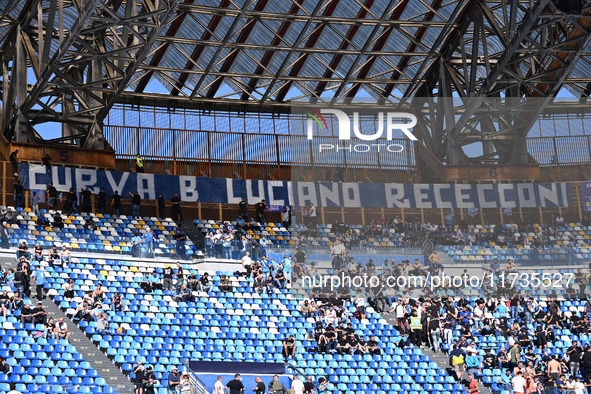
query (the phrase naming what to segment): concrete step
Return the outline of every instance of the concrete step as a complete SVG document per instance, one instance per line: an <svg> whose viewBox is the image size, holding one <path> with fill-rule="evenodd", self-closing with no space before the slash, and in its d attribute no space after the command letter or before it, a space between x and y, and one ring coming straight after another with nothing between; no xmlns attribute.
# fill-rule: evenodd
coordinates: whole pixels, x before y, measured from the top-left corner
<svg viewBox="0 0 591 394"><path fill-rule="evenodd" d="M85 334L55 303L51 299L46 298L43 303L49 317L53 317L56 322L60 317L64 317L71 335L69 341L84 357L98 373L117 394L126 394L134 392L134 387L129 378L122 372L120 368L111 361Z"/></svg>

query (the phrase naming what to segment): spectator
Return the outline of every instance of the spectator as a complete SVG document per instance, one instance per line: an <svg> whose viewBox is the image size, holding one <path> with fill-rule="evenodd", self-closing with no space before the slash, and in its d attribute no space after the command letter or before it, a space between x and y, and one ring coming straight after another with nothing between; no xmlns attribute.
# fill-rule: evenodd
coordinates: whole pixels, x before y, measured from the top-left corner
<svg viewBox="0 0 591 394"><path fill-rule="evenodd" d="M468 377L469 389L469 393L472 394L479 394L478 383L475 378L474 380L474 376L473 374L469 374Z"/></svg>
<svg viewBox="0 0 591 394"><path fill-rule="evenodd" d="M9 159L13 166L14 176L18 176L19 175L18 170L19 161L18 158L18 150L15 150L10 154Z"/></svg>
<svg viewBox="0 0 591 394"><path fill-rule="evenodd" d="M52 160L48 153L46 153L46 154L42 159L42 165L46 167L46 174L51 175Z"/></svg>
<svg viewBox="0 0 591 394"><path fill-rule="evenodd" d="M2 222L2 226L0 228L0 248L5 249L9 249L10 247L10 236L8 230L9 226L6 221Z"/></svg>
<svg viewBox="0 0 591 394"><path fill-rule="evenodd" d="M260 377L257 376L254 381L258 384L251 390L256 394L265 394L266 392L266 388Z"/></svg>
<svg viewBox="0 0 591 394"><path fill-rule="evenodd" d="M247 204L244 197L242 197L240 203L239 201L239 205L240 217L245 221L249 220L248 219L248 211Z"/></svg>
<svg viewBox="0 0 591 394"><path fill-rule="evenodd" d="M55 209L56 200L58 195L57 189L54 186L52 182L49 182L47 190L48 202L48 206L51 210Z"/></svg>
<svg viewBox="0 0 591 394"><path fill-rule="evenodd" d="M92 212L92 194L88 187L86 187L82 192L82 206L81 208L82 212L88 213Z"/></svg>
<svg viewBox="0 0 591 394"><path fill-rule="evenodd" d="M136 157L135 163L135 167L136 173L144 173L144 167L143 160L140 156L139 153Z"/></svg>
<svg viewBox="0 0 591 394"><path fill-rule="evenodd" d="M181 201L179 197L178 198L178 193L174 193L174 195L172 199L171 198L172 214L172 219L179 222L182 222L183 220L181 208Z"/></svg>
<svg viewBox="0 0 591 394"><path fill-rule="evenodd" d="M38 196L36 191L32 191L30 199L31 199L31 203L32 209L35 214L38 214L39 212L39 205L40 197Z"/></svg>
<svg viewBox="0 0 591 394"><path fill-rule="evenodd" d="M226 391L230 394L243 394L245 390L243 383L241 381L241 375L239 374L235 374L235 378L227 383L226 386ZM220 378L218 378L218 382Z"/></svg>
<svg viewBox="0 0 591 394"><path fill-rule="evenodd" d="M171 372L169 373L168 377L167 394L176 394L178 391L178 387L180 384L180 376L177 367L173 367Z"/></svg>
<svg viewBox="0 0 591 394"><path fill-rule="evenodd" d="M107 334L111 335L114 333L109 328L108 314L106 313L99 314L97 316L96 332L100 334Z"/></svg>
<svg viewBox="0 0 591 394"><path fill-rule="evenodd" d="M143 240L145 244L146 249L145 253L146 257L154 258L154 240L151 228L148 227L143 235Z"/></svg>
<svg viewBox="0 0 591 394"><path fill-rule="evenodd" d="M4 357L0 356L0 373L4 374L5 375L9 375L12 371L11 367L10 366Z"/></svg>
<svg viewBox="0 0 591 394"><path fill-rule="evenodd" d="M137 361L137 363L133 371L135 378L133 381L135 385L135 389L134 393L137 394L142 394L143 392L143 388L145 377L145 369L141 362L142 361Z"/></svg>
<svg viewBox="0 0 591 394"><path fill-rule="evenodd" d="M266 203L265 199L263 199L258 203L255 205L257 216L258 221L262 224L266 223L265 212L269 210L266 205Z"/></svg>
<svg viewBox="0 0 591 394"><path fill-rule="evenodd" d="M26 279L25 274L22 270L22 268L17 267L17 271L14 275L13 284L13 288L15 289L18 294L24 295L25 289L25 283Z"/></svg>
<svg viewBox="0 0 591 394"><path fill-rule="evenodd" d="M118 192L116 189L112 198L111 205L113 210L113 214L117 215L115 216L120 216L121 201L121 197Z"/></svg>
<svg viewBox="0 0 591 394"><path fill-rule="evenodd" d="M14 189L15 200L17 207L23 208L25 207L25 203L24 188L21 183L19 179L18 178L14 184L13 191Z"/></svg>
<svg viewBox="0 0 591 394"><path fill-rule="evenodd" d="M148 293L152 291L153 290L152 286L152 282L151 282L149 273L147 272L145 272L143 277L141 278L140 282L140 286L144 291Z"/></svg>
<svg viewBox="0 0 591 394"><path fill-rule="evenodd" d="M206 271L201 277L199 280L199 287L201 291L209 292L211 290L212 286L210 280L209 275Z"/></svg>
<svg viewBox="0 0 591 394"><path fill-rule="evenodd" d="M375 355L381 355L381 350L377 341L376 341L374 336L370 336L368 341L367 342L367 347L370 354Z"/></svg>
<svg viewBox="0 0 591 394"><path fill-rule="evenodd" d="M282 225L287 229L289 229L291 221L291 211L287 208L289 207L284 207L282 213Z"/></svg>
<svg viewBox="0 0 591 394"><path fill-rule="evenodd" d="M270 384L268 386L269 394L283 394L287 391L283 383L279 381L278 375L274 375L272 381L268 383Z"/></svg>
<svg viewBox="0 0 591 394"><path fill-rule="evenodd" d="M357 311L359 315L359 319L366 319L366 315L365 308L367 301L365 297L362 293L360 289L357 289L356 297L355 297L353 301L357 309Z"/></svg>
<svg viewBox="0 0 591 394"><path fill-rule="evenodd" d="M118 292L115 292L112 299L112 304L114 309L116 312L120 312L123 311L124 305L122 299L122 298Z"/></svg>
<svg viewBox="0 0 591 394"><path fill-rule="evenodd" d="M175 243L175 248L176 254L178 258L184 260L186 257L186 249L185 245L186 245L187 238L182 228L178 228L175 233L174 237L176 242Z"/></svg>
<svg viewBox="0 0 591 394"><path fill-rule="evenodd" d="M105 213L106 201L106 193L104 187L101 187L99 192L98 194L97 203L96 208L97 206L97 213L103 214Z"/></svg>
<svg viewBox="0 0 591 394"><path fill-rule="evenodd" d="M159 194L157 199L158 215L159 218L164 219L166 210L165 209L165 200L162 195L163 194Z"/></svg>
<svg viewBox="0 0 591 394"><path fill-rule="evenodd" d="M61 255L61 259L62 265L65 264L69 264L71 261L71 255L66 246L64 244L62 247Z"/></svg>
<svg viewBox="0 0 591 394"><path fill-rule="evenodd" d="M231 292L232 290L232 286L229 279L226 275L222 275L220 279L220 282L219 287L221 292Z"/></svg>
<svg viewBox="0 0 591 394"><path fill-rule="evenodd" d="M221 376L217 376L217 379L215 384L214 385L214 390L212 394L224 394L224 386L222 382L222 378Z"/></svg>
<svg viewBox="0 0 591 394"><path fill-rule="evenodd" d="M283 346L282 353L284 357L284 358L295 357L296 347L296 343L295 339L293 335L291 335L283 341Z"/></svg>
<svg viewBox="0 0 591 394"><path fill-rule="evenodd" d="M303 394L304 390L304 386L303 382L299 380L297 375L296 375L293 377L291 389L292 390L294 394Z"/></svg>
<svg viewBox="0 0 591 394"><path fill-rule="evenodd" d="M181 377L181 381L179 386L180 394L194 394L194 392L191 385L189 375L185 373Z"/></svg>
<svg viewBox="0 0 591 394"><path fill-rule="evenodd" d="M18 291L14 291L13 295L10 299L9 309L13 312L17 310L19 311L23 308L24 304L24 300L20 297L22 293L17 290Z"/></svg>
<svg viewBox="0 0 591 394"><path fill-rule="evenodd" d="M246 271L246 276L249 277L250 277L252 270L252 260L250 256L250 252L246 251L246 252L244 256L241 260L242 265L243 267Z"/></svg>
<svg viewBox="0 0 591 394"><path fill-rule="evenodd" d="M33 323L34 319L33 315L33 311L28 303L25 303L22 308L20 312L20 320L21 324Z"/></svg>
<svg viewBox="0 0 591 394"><path fill-rule="evenodd" d="M55 245L51 248L51 249L48 254L48 265L51 267L57 266L58 267L62 267L62 261Z"/></svg>
<svg viewBox="0 0 591 394"><path fill-rule="evenodd" d="M70 300L74 298L75 295L74 290L74 280L70 278L69 278L66 283L64 283L63 287L62 287L64 291L64 297L66 300Z"/></svg>
<svg viewBox="0 0 591 394"><path fill-rule="evenodd" d="M46 340L48 338L52 339L56 339L54 331L56 326L54 322L54 319L50 317L44 327L44 331L43 336Z"/></svg>
<svg viewBox="0 0 591 394"><path fill-rule="evenodd" d="M261 273L255 278L253 286L256 292L260 294L264 291L266 287L266 283Z"/></svg>
<svg viewBox="0 0 591 394"><path fill-rule="evenodd" d="M23 241L19 246L18 246L16 255L18 260L22 259L22 257L25 257L26 260L30 260L31 259L31 255L28 249L27 243Z"/></svg>
<svg viewBox="0 0 591 394"><path fill-rule="evenodd" d="M139 219L140 217L140 212L141 198L138 191L136 191L133 195L130 191L129 193L132 197L132 216L135 218Z"/></svg>
<svg viewBox="0 0 591 394"><path fill-rule="evenodd" d="M172 290L173 284L172 277L173 279L173 270L171 266L167 264L164 269L163 272L163 286L164 290Z"/></svg>
<svg viewBox="0 0 591 394"><path fill-rule="evenodd" d="M525 394L526 386L526 381L521 371L518 371L511 381L512 385L513 393L516 394Z"/></svg>
<svg viewBox="0 0 591 394"><path fill-rule="evenodd" d="M36 286L36 296L38 301L42 301L45 297L44 293L45 291L46 273L42 267L36 267L32 273L33 280L32 284Z"/></svg>
<svg viewBox="0 0 591 394"><path fill-rule="evenodd" d="M33 260L36 261L40 262L44 261L44 252L41 246L40 247L40 243L36 243L33 252Z"/></svg>
<svg viewBox="0 0 591 394"><path fill-rule="evenodd" d="M148 366L145 373L143 383L143 393L146 394L155 394L155 387L154 387L158 382L156 379L152 366Z"/></svg>
<svg viewBox="0 0 591 394"><path fill-rule="evenodd" d="M63 205L62 210L65 214L70 214L76 212L77 212L77 197L76 193L72 187L71 186L66 196L66 200L65 200Z"/></svg>

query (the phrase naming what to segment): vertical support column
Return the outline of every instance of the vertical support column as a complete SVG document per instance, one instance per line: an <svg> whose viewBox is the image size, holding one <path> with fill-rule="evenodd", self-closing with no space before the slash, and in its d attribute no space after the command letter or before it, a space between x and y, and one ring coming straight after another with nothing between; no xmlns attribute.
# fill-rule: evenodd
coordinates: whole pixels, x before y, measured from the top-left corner
<svg viewBox="0 0 591 394"><path fill-rule="evenodd" d="M583 216L581 200L581 186L580 182L575 183L575 184L577 200L577 204L579 219L579 223L582 222Z"/></svg>
<svg viewBox="0 0 591 394"><path fill-rule="evenodd" d="M7 182L7 178L6 176L7 168L7 161L3 161L2 164L2 205L6 206Z"/></svg>
<svg viewBox="0 0 591 394"><path fill-rule="evenodd" d="M23 47L21 29L20 25L17 26L16 43L15 42L16 50L15 63L12 68L16 70L15 74L16 76L15 80L16 86L17 98L16 102L17 108L17 117L14 132L15 140L21 142L28 142L26 131L27 126L24 118L21 112L21 109L26 99L27 93L27 68L25 50Z"/></svg>

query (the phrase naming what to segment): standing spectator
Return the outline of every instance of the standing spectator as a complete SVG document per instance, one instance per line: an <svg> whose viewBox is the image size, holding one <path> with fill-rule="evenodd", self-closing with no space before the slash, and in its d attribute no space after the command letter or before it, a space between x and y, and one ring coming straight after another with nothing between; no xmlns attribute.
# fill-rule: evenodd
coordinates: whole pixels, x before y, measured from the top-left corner
<svg viewBox="0 0 591 394"><path fill-rule="evenodd" d="M523 377L522 375L523 375L522 371L518 371L514 377L513 376L512 383L513 393L516 394L524 394L525 392L526 385L526 381Z"/></svg>
<svg viewBox="0 0 591 394"><path fill-rule="evenodd" d="M38 267L34 269L32 275L33 279L32 284L36 286L36 296L38 301L42 301L45 298L44 293L45 290L44 287L46 280L46 274L42 267Z"/></svg>
<svg viewBox="0 0 591 394"><path fill-rule="evenodd" d="M257 376L255 379L256 384L257 383L256 387L251 390L256 394L265 394L266 392L266 388L261 378Z"/></svg>
<svg viewBox="0 0 591 394"><path fill-rule="evenodd" d="M99 192L97 204L97 210L95 210L99 213L105 213L105 208L107 205L107 193L105 193L105 188L101 186L101 191Z"/></svg>
<svg viewBox="0 0 591 394"><path fill-rule="evenodd" d="M154 374L152 366L148 366L144 377L143 393L146 394L155 394L155 390L154 386L158 383Z"/></svg>
<svg viewBox="0 0 591 394"><path fill-rule="evenodd" d="M31 199L31 203L32 209L35 214L38 214L39 212L39 205L40 197L38 196L36 191L32 191L30 199Z"/></svg>
<svg viewBox="0 0 591 394"><path fill-rule="evenodd" d="M176 274L172 275L176 277L176 286L179 287L184 283L184 274L182 266L180 262L177 262Z"/></svg>
<svg viewBox="0 0 591 394"><path fill-rule="evenodd" d="M304 384L304 394L314 394L314 391L315 385L314 385L312 376L308 376L307 379L307 380Z"/></svg>
<svg viewBox="0 0 591 394"><path fill-rule="evenodd" d="M313 203L310 202L308 209L308 214L310 226L315 226L316 224L317 213L316 208Z"/></svg>
<svg viewBox="0 0 591 394"><path fill-rule="evenodd" d="M153 243L154 245L154 240L151 229L149 226L143 236L144 241L146 248L146 257L150 257L153 258L154 256L154 248Z"/></svg>
<svg viewBox="0 0 591 394"><path fill-rule="evenodd" d="M72 187L71 187L68 192L66 196L66 200L64 202L62 209L65 214L70 214L77 211L76 204L77 206L77 197L76 193Z"/></svg>
<svg viewBox="0 0 591 394"><path fill-rule="evenodd" d="M241 260L242 265L245 270L246 270L247 276L248 277L250 277L252 270L252 260L248 251L247 252L246 250L245 255Z"/></svg>
<svg viewBox="0 0 591 394"><path fill-rule="evenodd" d="M299 380L297 376L294 376L292 381L292 385L291 390L293 390L294 394L303 394L304 390L304 384L303 382Z"/></svg>
<svg viewBox="0 0 591 394"><path fill-rule="evenodd" d="M88 213L92 212L92 194L88 187L82 192L82 212L84 212Z"/></svg>
<svg viewBox="0 0 591 394"><path fill-rule="evenodd" d="M173 270L171 266L170 265L166 265L163 271L163 286L165 290L172 290L172 284Z"/></svg>
<svg viewBox="0 0 591 394"><path fill-rule="evenodd" d="M291 214L287 207L284 207L282 213L282 224L287 230L290 226L290 220Z"/></svg>
<svg viewBox="0 0 591 394"><path fill-rule="evenodd" d="M56 201L58 194L57 190L54 186L52 182L49 182L47 190L48 201L48 205L51 210L55 209Z"/></svg>
<svg viewBox="0 0 591 394"><path fill-rule="evenodd" d="M7 249L11 248L10 247L10 236L8 230L8 226L7 222L3 222L1 227L0 228L0 248Z"/></svg>
<svg viewBox="0 0 591 394"><path fill-rule="evenodd" d="M163 194L159 194L158 197L157 201L158 213L159 218L164 219L165 217L165 200L162 195Z"/></svg>
<svg viewBox="0 0 591 394"><path fill-rule="evenodd" d="M18 163L19 165L18 156L18 150L14 150L10 155L9 159L13 166L14 174L14 176L18 176Z"/></svg>
<svg viewBox="0 0 591 394"><path fill-rule="evenodd" d="M249 220L248 219L248 211L247 204L244 197L242 197L240 203L239 201L239 205L240 217L245 221Z"/></svg>
<svg viewBox="0 0 591 394"><path fill-rule="evenodd" d="M139 257L141 253L141 243L143 243L143 239L142 237L138 235L137 231L133 230L135 231L132 231L131 246L131 255L134 257Z"/></svg>
<svg viewBox="0 0 591 394"><path fill-rule="evenodd" d="M169 373L168 377L167 394L176 394L178 391L178 387L180 384L180 375L179 375L177 367L173 367L171 372Z"/></svg>
<svg viewBox="0 0 591 394"><path fill-rule="evenodd" d="M265 199L263 199L258 203L256 205L256 209L258 221L262 224L266 223L265 212L269 210L268 209L266 205Z"/></svg>
<svg viewBox="0 0 591 394"><path fill-rule="evenodd" d="M114 193L111 203L111 205L113 209L113 213L117 215L118 216L120 216L121 201L121 197L118 192L117 189Z"/></svg>
<svg viewBox="0 0 591 394"><path fill-rule="evenodd" d="M137 360L137 363L133 371L133 372L135 376L134 382L135 386L135 390L134 393L137 394L142 394L143 392L143 382L145 378L145 369L141 362Z"/></svg>
<svg viewBox="0 0 591 394"><path fill-rule="evenodd" d="M365 297L362 293L360 289L358 289L357 292L356 296L353 300L359 314L359 319L365 319L366 317L365 307L367 303L367 301Z"/></svg>
<svg viewBox="0 0 591 394"><path fill-rule="evenodd" d="M181 377L181 382L179 386L180 392L180 394L194 394L192 387L190 382L189 375L185 373Z"/></svg>
<svg viewBox="0 0 591 394"><path fill-rule="evenodd" d="M66 322L65 322L63 317L60 317L57 324L56 325L56 333L57 337L62 338L68 340L71 334L68 330Z"/></svg>
<svg viewBox="0 0 591 394"><path fill-rule="evenodd" d="M178 196L178 193L174 193L174 195L172 199L171 198L172 212L172 216L173 220L181 222L183 221L180 203L182 202Z"/></svg>
<svg viewBox="0 0 591 394"><path fill-rule="evenodd" d="M186 257L186 250L185 246L187 239L187 238L182 228L178 228L174 235L176 243L175 244L175 248L176 254L178 258L184 260Z"/></svg>
<svg viewBox="0 0 591 394"><path fill-rule="evenodd" d="M143 161L139 154L136 156L135 165L136 173L144 173L144 166Z"/></svg>
<svg viewBox="0 0 591 394"><path fill-rule="evenodd" d="M14 192L15 200L17 207L25 208L25 203L24 188L21 183L19 178L17 179L15 183L13 188Z"/></svg>
<svg viewBox="0 0 591 394"><path fill-rule="evenodd" d="M135 218L140 218L140 210L141 198L138 191L136 191L133 195L130 191L129 193L132 197L132 216Z"/></svg>
<svg viewBox="0 0 591 394"><path fill-rule="evenodd" d="M235 378L226 384L226 391L230 394L243 394L245 390L243 383L241 381L241 375L239 374L235 374Z"/></svg>
<svg viewBox="0 0 591 394"><path fill-rule="evenodd" d="M20 294L24 295L25 285L25 273L23 272L21 267L17 267L17 270L14 275L13 282L13 288Z"/></svg>
<svg viewBox="0 0 591 394"><path fill-rule="evenodd" d="M51 177L51 172L52 162L51 158L47 152L46 154L42 159L42 163L46 168L46 174L50 175Z"/></svg>
<svg viewBox="0 0 591 394"><path fill-rule="evenodd" d="M212 393L213 394L223 394L224 392L224 386L222 382L222 378L221 376L217 376L216 382L214 385L214 389Z"/></svg>
<svg viewBox="0 0 591 394"><path fill-rule="evenodd" d="M475 378L474 380L474 376L473 374L469 374L468 376L469 388L469 393L472 394L479 394L478 383Z"/></svg>
<svg viewBox="0 0 591 394"><path fill-rule="evenodd" d="M268 383L270 384L268 386L269 394L284 394L287 390L282 382L279 381L278 375L274 375L272 381Z"/></svg>

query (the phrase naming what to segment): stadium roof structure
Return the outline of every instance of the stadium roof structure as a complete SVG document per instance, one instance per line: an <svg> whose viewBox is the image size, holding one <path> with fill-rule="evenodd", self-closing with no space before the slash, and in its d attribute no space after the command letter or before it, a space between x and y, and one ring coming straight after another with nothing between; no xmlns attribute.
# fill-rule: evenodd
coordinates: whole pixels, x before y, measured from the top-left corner
<svg viewBox="0 0 591 394"><path fill-rule="evenodd" d="M302 101L325 105L342 105L360 97L370 97L387 106L424 108L429 98L454 97L462 99L462 117L453 115L454 108L442 100L419 135L422 143L440 159L453 165L480 162L528 163L525 138L532 124L563 87L584 101L591 95L591 14L582 0L262 0L3 0L0 4L0 61L2 69L2 129L6 137L23 142L41 142L34 125L46 122L64 123L63 137L50 142L74 141L87 148L103 149L102 123L114 103L146 104L160 106L245 111L288 112L292 101ZM485 98L538 98L538 104L524 117L512 116L498 122L483 122L479 114ZM483 153L475 158L464 153L465 146L481 142Z"/></svg>

